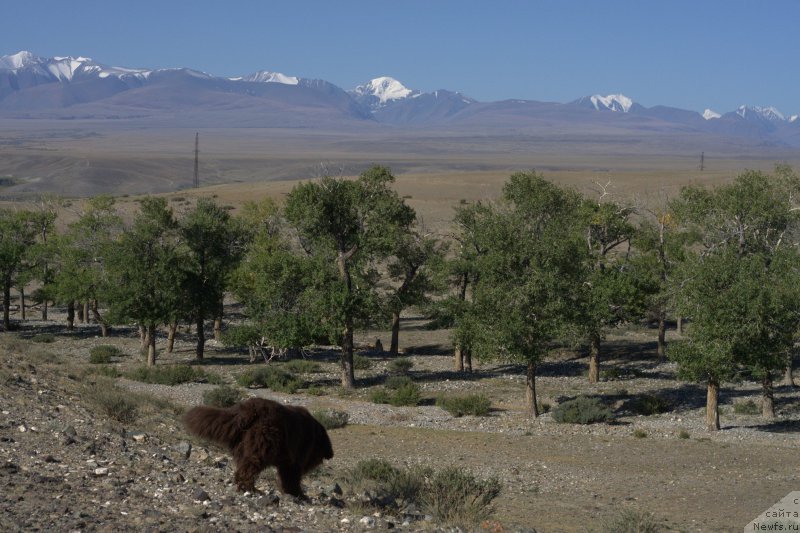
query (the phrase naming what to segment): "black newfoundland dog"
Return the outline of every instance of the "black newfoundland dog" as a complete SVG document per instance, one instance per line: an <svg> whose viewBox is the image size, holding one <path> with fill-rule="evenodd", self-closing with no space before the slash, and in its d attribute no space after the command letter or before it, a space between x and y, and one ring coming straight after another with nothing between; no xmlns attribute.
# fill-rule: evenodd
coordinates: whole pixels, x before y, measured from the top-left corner
<svg viewBox="0 0 800 533"><path fill-rule="evenodd" d="M269 400L258 398L251 398L229 408L218 408L203 406L194 407L185 414L184 421L189 432L225 446L231 451L236 464L235 481L240 491L255 491L255 479L268 466L276 466L280 490L296 497L305 497L300 484L302 476L320 465L324 459L331 459L333 455L332 444L325 429L304 407L288 406Z"/></svg>

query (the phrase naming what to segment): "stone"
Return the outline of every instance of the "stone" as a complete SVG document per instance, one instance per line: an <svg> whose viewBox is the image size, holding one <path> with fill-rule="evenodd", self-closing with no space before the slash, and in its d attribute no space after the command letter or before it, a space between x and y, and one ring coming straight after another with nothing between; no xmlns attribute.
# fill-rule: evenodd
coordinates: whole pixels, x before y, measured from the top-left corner
<svg viewBox="0 0 800 533"><path fill-rule="evenodd" d="M197 488L193 493L193 500L196 501L208 501L211 499L207 492L201 488Z"/></svg>
<svg viewBox="0 0 800 533"><path fill-rule="evenodd" d="M189 442L183 441L174 446L174 448L183 458L187 459L191 456L192 446Z"/></svg>
<svg viewBox="0 0 800 533"><path fill-rule="evenodd" d="M359 521L359 523L368 527L373 527L375 524L375 520L373 517L367 516L363 516Z"/></svg>
<svg viewBox="0 0 800 533"><path fill-rule="evenodd" d="M109 471L110 470L106 467L99 467L94 470L94 475L99 477L100 476L104 476L108 475Z"/></svg>

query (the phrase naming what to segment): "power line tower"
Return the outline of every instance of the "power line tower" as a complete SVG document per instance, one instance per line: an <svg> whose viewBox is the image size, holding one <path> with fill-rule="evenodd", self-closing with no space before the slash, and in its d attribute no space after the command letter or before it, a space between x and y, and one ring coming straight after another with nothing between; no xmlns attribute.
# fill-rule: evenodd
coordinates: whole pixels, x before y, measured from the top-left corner
<svg viewBox="0 0 800 533"><path fill-rule="evenodd" d="M700 165L700 171L704 171L704 152L701 152Z"/></svg>
<svg viewBox="0 0 800 533"><path fill-rule="evenodd" d="M194 165L193 184L194 188L199 188L199 133L196 133L195 143L194 160Z"/></svg>

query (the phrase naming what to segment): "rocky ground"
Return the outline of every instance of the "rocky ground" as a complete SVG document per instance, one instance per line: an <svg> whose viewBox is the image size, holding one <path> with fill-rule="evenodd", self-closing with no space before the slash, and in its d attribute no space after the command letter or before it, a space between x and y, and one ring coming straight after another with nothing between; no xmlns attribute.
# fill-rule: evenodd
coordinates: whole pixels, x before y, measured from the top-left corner
<svg viewBox="0 0 800 533"><path fill-rule="evenodd" d="M372 367L357 373L360 388L354 393L340 392L335 354L321 350L307 355L320 364L320 371L302 376L320 394L278 394L262 388L245 392L315 409L330 408L349 413L349 426L331 431L336 457L303 482L310 501L298 501L276 491L272 472L264 472L258 484L261 494L240 494L232 486L233 466L225 451L189 437L180 425L180 412L199 403L211 384L154 385L118 378L112 383L140 401L137 416L124 423L108 418L96 400L98 387L110 385L87 361L91 346L114 343L125 354L112 362L122 370L140 365L134 331L120 329L107 339L96 338L96 327L88 325L68 334L57 322L26 322L18 332L0 333L0 522L8 531L333 531L453 529L413 504L376 505L379 495L348 486L350 470L363 458L382 457L397 465L460 466L484 478L496 476L504 483L493 519L474 528L497 531L603 531L608 518L625 509L651 513L665 531L735 531L797 486L800 415L800 393L790 388L778 388L778 420L766 422L757 415L735 414L733 404L758 397L758 385L745 381L723 390L723 431L708 433L703 428L704 389L675 380L673 365L655 360L650 352L650 331L637 329L618 332L609 339L606 380L591 387L585 382L585 360L569 353L542 365L538 386L541 401L553 406L582 392L601 396L615 410L615 423L580 426L555 423L549 413L531 421L522 409L524 378L521 367L493 363L480 365L472 375L452 372L446 332L429 332L412 320L405 320L402 347L414 364L410 374L424 392L422 406L396 407L369 402L369 392L386 380L388 357L367 351ZM455 417L433 404L437 394L484 393L493 401L489 417ZM250 365L246 356L211 342L203 367L228 383ZM659 394L673 406L669 413L647 416L634 414L631 401L643 393ZM193 362L191 337L182 336L173 354L160 355L159 365ZM367 332L358 341L369 345L380 332ZM42 331L52 333L54 342L35 342Z"/></svg>

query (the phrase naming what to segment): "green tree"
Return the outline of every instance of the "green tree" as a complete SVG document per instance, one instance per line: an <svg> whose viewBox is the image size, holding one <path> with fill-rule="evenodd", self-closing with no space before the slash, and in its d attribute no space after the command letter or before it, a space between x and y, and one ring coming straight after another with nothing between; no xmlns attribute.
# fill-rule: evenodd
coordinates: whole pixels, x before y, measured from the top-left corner
<svg viewBox="0 0 800 533"><path fill-rule="evenodd" d="M330 329L336 330L342 350L341 364L343 388L353 388L355 383L353 367L353 333L358 321L368 321L373 318L369 303L374 297L377 274L372 267L378 258L385 258L390 252L395 228L408 226L414 221L414 213L389 186L395 178L387 168L376 166L364 172L354 181L324 177L320 181L299 184L288 195L285 210L286 218L296 230L304 248L313 256L336 267L338 274L338 282L324 286L315 285L322 294L318 301L327 303L316 307L325 313L318 319Z"/></svg>
<svg viewBox="0 0 800 533"><path fill-rule="evenodd" d="M68 226L67 231L56 239L54 245L54 264L56 271L53 276L51 291L59 301L71 303L75 301L89 302L96 321L101 327L101 336L106 337L108 330L108 320L99 313L99 302L103 301L109 288L106 266L110 256L116 253L114 246L122 230L122 222L116 210L114 197L102 195L88 200L79 218Z"/></svg>
<svg viewBox="0 0 800 533"><path fill-rule="evenodd" d="M585 276L585 250L579 230L581 198L577 193L554 185L535 172L513 174L504 186L502 202L491 210L478 228L480 247L486 251L478 260L480 274L474 287L475 305L474 349L481 357L499 357L526 364L526 397L528 410L533 417L538 416L535 382L537 364L573 329L580 314L580 294Z"/></svg>
<svg viewBox="0 0 800 533"><path fill-rule="evenodd" d="M0 211L0 280L3 290L3 327L6 332L11 328L10 317L11 289L17 280L18 276L28 268L27 261L32 248L36 242L38 231L34 212L28 211L15 211L4 209Z"/></svg>
<svg viewBox="0 0 800 533"><path fill-rule="evenodd" d="M711 430L718 428L717 399L720 384L737 365L743 365L761 379L764 392L763 412L768 418L774 414L771 389L773 376L780 367L775 361L785 362L793 344L785 338L786 328L797 331L796 312L800 304L792 290L780 298L769 292L778 287L792 287L786 278L793 275L787 268L777 268L788 263L781 258L794 243L799 219L793 201L800 189L800 180L787 168L779 168L774 176L752 171L741 174L732 183L710 190L687 186L672 206L680 219L697 230L702 246L700 257L689 262L681 277L677 298L679 311L692 317L688 343L677 349L674 358L686 375L697 376L696 367L706 368L708 385L707 424ZM748 355L743 355L740 346L748 346ZM786 317L796 317L790 328ZM731 330L740 330L739 337ZM756 287L759 282L768 286ZM726 299L718 300L723 293Z"/></svg>
<svg viewBox="0 0 800 533"><path fill-rule="evenodd" d="M187 247L189 252L181 267L183 274L183 284L186 295L185 302L187 315L196 325L197 338L196 347L196 359L203 359L205 342L205 320L214 315L224 296L230 274L236 267L243 253L245 234L231 217L227 210L220 207L212 200L200 198L194 209L188 212L180 222L180 229L183 241Z"/></svg>
<svg viewBox="0 0 800 533"><path fill-rule="evenodd" d="M165 199L148 197L141 201L141 207L131 226L122 236L114 252L106 260L110 280L109 289L111 317L118 322L135 321L146 329L148 342L147 364L152 367L156 360L156 328L169 322L181 305L181 274L180 265L187 261L187 251L180 246L177 224Z"/></svg>

